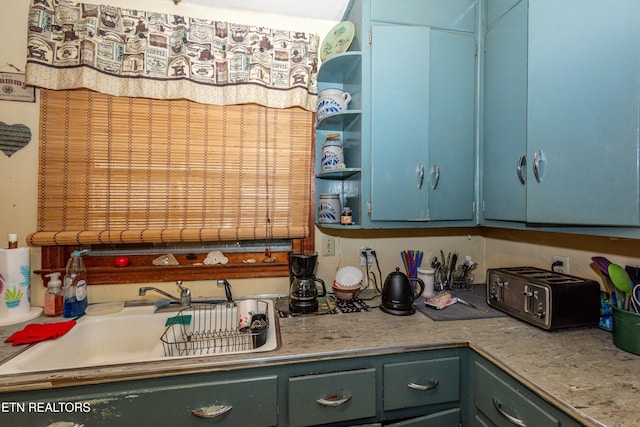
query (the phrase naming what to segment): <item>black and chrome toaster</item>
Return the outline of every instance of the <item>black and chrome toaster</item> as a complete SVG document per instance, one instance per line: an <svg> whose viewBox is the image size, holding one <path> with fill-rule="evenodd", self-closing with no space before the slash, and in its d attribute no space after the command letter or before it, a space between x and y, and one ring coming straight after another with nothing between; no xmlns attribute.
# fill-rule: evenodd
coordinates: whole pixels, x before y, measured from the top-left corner
<svg viewBox="0 0 640 427"><path fill-rule="evenodd" d="M510 267L502 268L488 269L486 278L487 294L487 302L491 306L526 322L547 330L577 327L594 326L598 324L600 313L600 286L596 281L533 267Z"/></svg>

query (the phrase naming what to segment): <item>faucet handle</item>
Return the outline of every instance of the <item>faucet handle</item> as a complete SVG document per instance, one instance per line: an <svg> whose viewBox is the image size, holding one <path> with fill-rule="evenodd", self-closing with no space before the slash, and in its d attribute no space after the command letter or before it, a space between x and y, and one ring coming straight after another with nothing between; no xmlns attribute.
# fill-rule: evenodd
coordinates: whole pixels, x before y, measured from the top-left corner
<svg viewBox="0 0 640 427"><path fill-rule="evenodd" d="M180 288L182 294L189 294L190 292L191 291L187 288L183 287L183 282L181 281L177 281L176 284L178 288Z"/></svg>
<svg viewBox="0 0 640 427"><path fill-rule="evenodd" d="M182 286L184 282L180 281L177 281L176 284L180 289L181 291L180 296L182 307L187 307L191 306L191 293L189 289Z"/></svg>

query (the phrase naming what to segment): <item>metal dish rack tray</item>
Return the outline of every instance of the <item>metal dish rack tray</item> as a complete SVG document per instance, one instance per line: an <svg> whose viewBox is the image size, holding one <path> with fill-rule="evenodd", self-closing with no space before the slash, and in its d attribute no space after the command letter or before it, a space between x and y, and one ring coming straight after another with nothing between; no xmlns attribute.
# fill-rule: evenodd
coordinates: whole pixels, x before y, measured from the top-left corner
<svg viewBox="0 0 640 427"><path fill-rule="evenodd" d="M250 327L240 328L237 303L210 304L196 304L179 312L171 321L161 338L166 357L237 353L251 350L262 346L266 341L266 337L269 326L268 305L267 301L258 300L258 315L254 315Z"/></svg>

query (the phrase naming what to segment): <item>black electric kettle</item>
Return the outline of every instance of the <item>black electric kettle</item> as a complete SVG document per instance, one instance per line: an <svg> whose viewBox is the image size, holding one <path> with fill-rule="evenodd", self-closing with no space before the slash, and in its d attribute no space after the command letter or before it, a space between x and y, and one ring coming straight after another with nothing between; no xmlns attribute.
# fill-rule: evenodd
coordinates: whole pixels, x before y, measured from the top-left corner
<svg viewBox="0 0 640 427"><path fill-rule="evenodd" d="M413 303L424 291L425 286L423 281L418 278L410 278L405 274L401 272L398 267L394 272L390 273L385 280L382 291L381 302L380 308L384 312L395 315L410 315L416 312ZM419 290L414 290L411 282L416 282L419 286Z"/></svg>

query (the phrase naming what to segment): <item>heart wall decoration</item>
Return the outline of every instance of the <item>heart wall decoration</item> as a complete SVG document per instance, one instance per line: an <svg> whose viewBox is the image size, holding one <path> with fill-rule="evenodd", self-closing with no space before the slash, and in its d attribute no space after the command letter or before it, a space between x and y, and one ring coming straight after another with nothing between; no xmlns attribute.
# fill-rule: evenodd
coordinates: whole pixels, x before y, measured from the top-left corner
<svg viewBox="0 0 640 427"><path fill-rule="evenodd" d="M4 152L9 157L29 143L32 135L30 130L26 125L20 124L9 125L3 122L0 122L0 150Z"/></svg>

